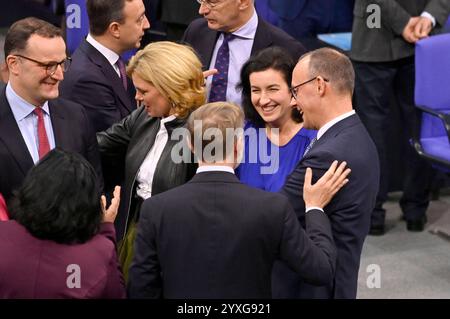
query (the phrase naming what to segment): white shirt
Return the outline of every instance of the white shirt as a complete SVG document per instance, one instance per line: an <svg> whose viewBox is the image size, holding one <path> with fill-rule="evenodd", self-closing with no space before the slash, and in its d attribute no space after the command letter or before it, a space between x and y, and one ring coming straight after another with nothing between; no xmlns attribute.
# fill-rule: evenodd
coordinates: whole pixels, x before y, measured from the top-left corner
<svg viewBox="0 0 450 319"><path fill-rule="evenodd" d="M348 117L352 116L356 112L353 110L339 116L328 122L320 128L317 134L317 140L319 140L321 136L323 136L327 130L329 130L332 126Z"/></svg>
<svg viewBox="0 0 450 319"><path fill-rule="evenodd" d="M108 61L112 66L120 78L120 72L119 68L116 64L119 58L119 55L113 51L103 45L93 38L90 33L89 33L85 40L89 43L103 55Z"/></svg>
<svg viewBox="0 0 450 319"><path fill-rule="evenodd" d="M211 165L207 165L205 166L199 166L197 169L196 173L209 172L218 171L222 172L226 172L230 173L235 174L234 169L228 166Z"/></svg>
<svg viewBox="0 0 450 319"><path fill-rule="evenodd" d="M152 195L152 184L156 168L159 161L162 153L167 143L168 139L168 133L166 128L165 123L172 121L176 119L175 115L171 115L171 116L161 119L160 124L160 128L156 136L154 143L140 167L136 178L137 186L137 195L144 199L150 198Z"/></svg>
<svg viewBox="0 0 450 319"><path fill-rule="evenodd" d="M237 105L241 106L241 90L237 90L236 86L240 81L240 72L243 65L250 57L258 24L258 17L255 10L253 14L248 22L236 31L232 33L235 37L229 41L229 51L230 55L228 75L228 80L226 96L228 102L236 103ZM224 36L222 33L216 43L211 60L210 69L214 68L218 51L223 42ZM207 78L206 85L209 98L209 94L213 75Z"/></svg>

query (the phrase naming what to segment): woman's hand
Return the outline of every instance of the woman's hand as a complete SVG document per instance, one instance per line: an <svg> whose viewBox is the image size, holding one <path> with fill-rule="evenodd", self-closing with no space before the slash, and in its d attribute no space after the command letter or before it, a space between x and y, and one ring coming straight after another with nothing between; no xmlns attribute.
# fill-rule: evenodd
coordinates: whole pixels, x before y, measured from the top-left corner
<svg viewBox="0 0 450 319"><path fill-rule="evenodd" d="M313 185L311 184L312 178L312 172L311 168L307 168L306 170L304 182L303 195L305 207L317 207L324 208L331 200L334 196L348 181L347 177L351 171L349 168L345 169L347 163L344 161L338 166L338 161L334 161L325 174Z"/></svg>
<svg viewBox="0 0 450 319"><path fill-rule="evenodd" d="M101 204L103 215L103 222L109 222L114 223L115 219L117 215L120 202L120 193L121 187L116 185L113 194L113 198L112 198L110 206L106 209L106 198L103 194L101 197Z"/></svg>

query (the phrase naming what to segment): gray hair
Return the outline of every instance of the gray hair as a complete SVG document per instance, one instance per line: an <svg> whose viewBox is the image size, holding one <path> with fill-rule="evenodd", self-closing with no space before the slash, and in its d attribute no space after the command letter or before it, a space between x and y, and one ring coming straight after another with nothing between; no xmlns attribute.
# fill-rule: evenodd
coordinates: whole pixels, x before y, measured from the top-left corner
<svg viewBox="0 0 450 319"><path fill-rule="evenodd" d="M316 76L321 76L329 80L330 84L335 88L338 93L344 95L348 94L352 97L354 89L355 75L351 60L345 55L336 50L329 48L321 48L307 53L300 57L299 61L309 57L309 72L311 77Z"/></svg>

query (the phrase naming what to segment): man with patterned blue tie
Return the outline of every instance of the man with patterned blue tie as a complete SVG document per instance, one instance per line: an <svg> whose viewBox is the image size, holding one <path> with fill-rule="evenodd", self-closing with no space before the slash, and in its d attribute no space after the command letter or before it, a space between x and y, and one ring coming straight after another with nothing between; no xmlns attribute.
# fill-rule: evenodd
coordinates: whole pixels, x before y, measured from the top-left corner
<svg viewBox="0 0 450 319"><path fill-rule="evenodd" d="M286 276L284 290L277 293L278 297L295 298L356 298L357 280L362 247L369 230L371 213L373 209L378 188L379 176L378 154L374 144L364 126L352 107L352 97L354 86L354 72L350 60L344 55L333 49L323 48L309 53L300 58L293 72L291 92L297 107L302 114L305 128L318 130L317 139L311 146L290 176L281 192L288 197L297 214L301 223L304 224L304 203L300 199L306 167L311 167L315 174L314 179L319 179L334 160L347 162L352 171L349 183L330 203L325 209L329 217L337 250L337 260L335 278L329 286L314 287L300 280L298 276Z"/></svg>
<svg viewBox="0 0 450 319"><path fill-rule="evenodd" d="M60 30L47 22L34 18L26 18L13 24L6 35L5 44L5 54L9 72L9 82L0 92L0 191L7 203L14 189L20 186L29 169L51 150L56 147L81 154L91 163L96 170L100 181L102 176L96 138L85 111L81 105L62 99L58 99L59 91L59 85L70 65L70 59L66 55L66 47Z"/></svg>
<svg viewBox="0 0 450 319"><path fill-rule="evenodd" d="M205 16L192 22L185 32L183 40L192 46L198 53L205 69L217 69L218 73L207 79L207 84L209 101L228 101L241 105L241 93L236 87L239 81L241 67L247 61L250 56L263 49L270 46L279 46L287 50L295 60L305 52L304 46L280 29L269 24L257 15L254 6L254 0L196 0L200 5L199 14Z"/></svg>

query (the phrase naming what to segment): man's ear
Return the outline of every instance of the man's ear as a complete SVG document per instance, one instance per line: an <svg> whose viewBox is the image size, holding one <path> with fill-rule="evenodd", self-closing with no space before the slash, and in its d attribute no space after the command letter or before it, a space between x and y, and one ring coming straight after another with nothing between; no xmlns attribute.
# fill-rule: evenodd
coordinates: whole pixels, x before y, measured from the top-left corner
<svg viewBox="0 0 450 319"><path fill-rule="evenodd" d="M317 91L319 95L319 96L323 97L325 95L327 88L325 80L320 76L318 76L316 80L317 82Z"/></svg>
<svg viewBox="0 0 450 319"><path fill-rule="evenodd" d="M120 24L117 22L112 22L108 27L108 31L115 39L119 39L120 37Z"/></svg>
<svg viewBox="0 0 450 319"><path fill-rule="evenodd" d="M244 10L248 8L251 4L252 5L254 0L238 0L240 1L239 8L240 10Z"/></svg>
<svg viewBox="0 0 450 319"><path fill-rule="evenodd" d="M10 72L15 75L18 75L19 71L19 58L16 56L12 55L8 55L5 60L9 71Z"/></svg>

